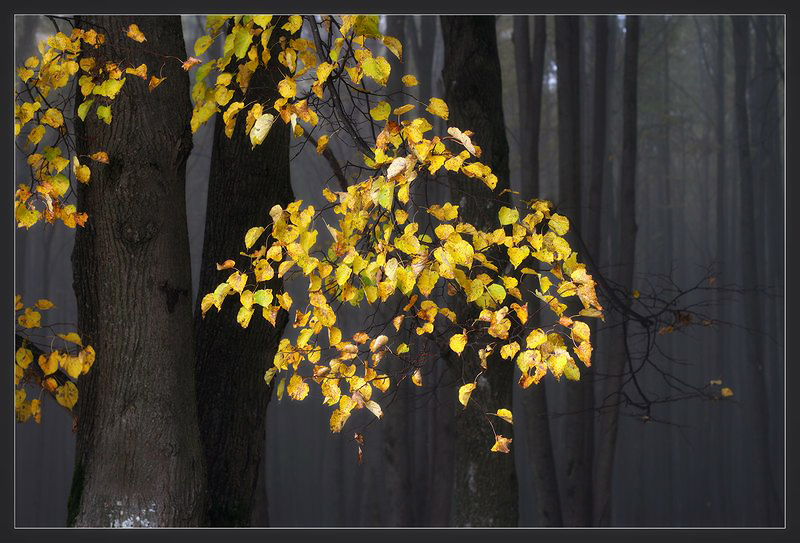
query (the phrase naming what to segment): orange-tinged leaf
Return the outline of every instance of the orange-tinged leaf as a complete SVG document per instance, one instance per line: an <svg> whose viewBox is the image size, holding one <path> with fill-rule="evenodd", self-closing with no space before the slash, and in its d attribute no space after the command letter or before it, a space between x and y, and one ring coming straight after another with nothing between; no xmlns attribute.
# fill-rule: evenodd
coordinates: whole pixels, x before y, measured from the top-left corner
<svg viewBox="0 0 800 543"><path fill-rule="evenodd" d="M166 79L166 77L162 77L160 78L153 75L151 75L150 80L148 84L148 89L149 91L153 91L160 83Z"/></svg>
<svg viewBox="0 0 800 543"><path fill-rule="evenodd" d="M60 356L57 351L52 351L46 358L44 355L40 355L38 362L39 365L45 375L49 375L53 374L57 370L59 366Z"/></svg>
<svg viewBox="0 0 800 543"><path fill-rule="evenodd" d="M723 387L720 392L722 397L730 397L734 395L734 394L731 388L727 387Z"/></svg>
<svg viewBox="0 0 800 543"><path fill-rule="evenodd" d="M126 29L126 36L140 43L146 41L146 39L144 35L136 24L130 24Z"/></svg>
<svg viewBox="0 0 800 543"><path fill-rule="evenodd" d="M327 146L329 139L329 135L321 135L317 141L316 152L321 155ZM333 201L326 195L326 199L331 202L335 201L335 195ZM330 192L327 188L324 190L328 190L328 194Z"/></svg>
<svg viewBox="0 0 800 543"><path fill-rule="evenodd" d="M227 260L221 264L217 263L215 268L219 271L221 270L233 268L235 266L235 262L233 260L229 259Z"/></svg>
<svg viewBox="0 0 800 543"><path fill-rule="evenodd" d="M468 383L460 387L458 393L458 399L461 404L466 408L468 402L472 393L476 387L476 383Z"/></svg>
<svg viewBox="0 0 800 543"><path fill-rule="evenodd" d="M401 80L405 86L410 87L418 85L418 81L414 75L408 74L409 75L404 75L401 79Z"/></svg>
<svg viewBox="0 0 800 543"><path fill-rule="evenodd" d="M38 309L45 310L51 309L54 305L52 302L46 299L38 299L35 305Z"/></svg>
<svg viewBox="0 0 800 543"><path fill-rule="evenodd" d="M413 374L412 375L411 379L414 385L421 387L422 385L422 376L421 369L417 368Z"/></svg>
<svg viewBox="0 0 800 543"><path fill-rule="evenodd" d="M108 153L100 151L102 152L97 152L90 155L90 158L95 161L97 161L103 163L108 163L109 161Z"/></svg>
<svg viewBox="0 0 800 543"><path fill-rule="evenodd" d="M188 71L194 66L202 63L203 61L197 58L193 57L189 57L187 60L182 63L182 68L184 71Z"/></svg>
<svg viewBox="0 0 800 543"><path fill-rule="evenodd" d="M501 435L497 435L495 443L491 449L492 452L496 452L509 453L510 451L508 445L512 442L512 438L506 438Z"/></svg>

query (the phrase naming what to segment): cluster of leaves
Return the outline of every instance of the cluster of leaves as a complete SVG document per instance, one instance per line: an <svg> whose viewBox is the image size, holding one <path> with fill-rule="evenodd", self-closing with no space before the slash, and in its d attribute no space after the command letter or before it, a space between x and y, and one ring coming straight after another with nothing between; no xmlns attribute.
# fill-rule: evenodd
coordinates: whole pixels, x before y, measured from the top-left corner
<svg viewBox="0 0 800 543"><path fill-rule="evenodd" d="M339 433L354 410L365 408L380 418L383 412L372 391L386 392L392 382L381 363L387 356L403 358L410 348L385 334L360 331L346 339L337 325L336 306L386 303L392 296L403 301L390 326L427 336L460 356L469 347L481 358L481 371L459 389L459 399L465 407L481 373L488 371L487 357L495 350L520 368L523 388L539 382L546 373L578 380L580 371L568 348L588 367L592 356L588 325L577 317L602 317L593 280L563 237L569 229L569 219L551 211L548 201L528 201L523 212L506 206L499 210L497 229L483 232L459 215L459 206L448 202L421 207L411 201L413 183L442 169L462 174L495 190L497 179L489 166L480 162L481 148L472 142L472 133L450 126L446 136L425 136L433 127L426 117L406 118L417 104L407 104L394 109L382 100L368 111L372 121L383 124L362 158L371 176L338 192L322 190L328 205L319 210L298 200L283 208L277 204L270 212L271 222L250 228L243 239L249 263L240 270L232 259L216 267L235 270L201 301L203 317L213 306L219 311L227 298L238 301L237 322L247 328L255 312L274 325L279 311L293 311L297 340L283 339L265 379L269 385L277 374L283 374L277 387L279 399L285 390L294 401L307 397L310 381L319 385L325 404L334 408L330 418L330 431ZM236 128L237 114L249 107L244 128L254 147L264 140L277 115L300 137L304 130L298 119L315 128L319 117L314 110L330 92L336 105L334 78L350 77L348 84L358 85L365 75L381 87L389 80L390 64L368 47L375 41L402 58L400 41L378 33L377 17L305 18L315 42L281 36L278 57L287 74L277 85L281 97L272 104L230 102L235 84L244 92L254 69L270 58L269 37L275 28L269 15L229 19L209 17L210 34L197 40L196 55L206 50L226 22L230 22L222 57L200 68L194 92L193 130L221 110L228 138ZM525 275L538 276L537 297L558 317L552 326L527 330L528 308L519 287ZM274 278L301 277L308 282L309 303L299 308L287 292L274 291L268 282ZM436 303L447 297L462 299L480 311L476 319ZM424 111L447 121L449 112L445 101L432 97ZM292 15L280 28L292 35L302 32L304 18ZM509 439L497 434L493 451L508 452ZM421 368L407 359L414 383L421 387ZM212 66L221 70L212 88L203 82ZM502 407L494 414L511 423L511 412ZM570 314L566 300L572 296L581 306ZM338 221L333 227L322 216L332 210ZM402 78L407 87L417 83L412 75ZM428 226L415 218L420 211L426 213ZM318 239L320 222L325 224L324 240ZM320 34L320 25L327 33L327 47ZM328 137L318 139L318 152ZM248 61L231 65L233 57Z"/></svg>
<svg viewBox="0 0 800 543"><path fill-rule="evenodd" d="M81 337L75 332L53 334L48 337L52 346L59 337L63 342L63 349L53 348L49 354L40 354L34 364L34 349L38 352L30 340L30 335L34 330L42 328L40 311L51 310L54 306L49 300L40 299L31 307L25 307L19 295L16 295L14 308L17 316L18 333L24 337L22 344L15 352L15 397L16 417L18 422L25 422L32 417L39 424L41 416L41 397L44 392L51 394L60 405L71 410L78 400L78 390L74 381L89 371L95 361L95 353L92 346L84 346ZM38 398L28 399L25 384L32 384L40 390Z"/></svg>

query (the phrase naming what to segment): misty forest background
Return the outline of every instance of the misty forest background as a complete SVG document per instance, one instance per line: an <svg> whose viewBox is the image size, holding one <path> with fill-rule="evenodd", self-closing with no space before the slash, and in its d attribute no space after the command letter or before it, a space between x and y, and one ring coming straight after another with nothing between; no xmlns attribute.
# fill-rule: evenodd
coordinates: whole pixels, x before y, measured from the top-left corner
<svg viewBox="0 0 800 543"><path fill-rule="evenodd" d="M644 328L632 320L627 325L635 382L627 378L614 457L610 524L618 526L758 526L783 524L784 478L784 18L768 16L742 17L743 26L727 16L641 16L639 36L637 150L635 177L635 256L632 287L641 293L633 308L684 294L673 307L695 312L690 323L668 310L664 315L675 331L658 336L646 360ZM581 215L583 237L599 247L591 256L606 279L616 282L630 264L620 260L621 218L625 211L621 185L622 129L625 17L557 17L497 16L495 22L502 77L502 108L509 149L510 181L517 202L534 196L551 200L573 220ZM255 525L297 526L452 525L455 383L441 363L432 359L422 389L403 383L384 420L365 427L364 465L358 465L350 424L339 435L328 432L329 411L320 405L318 391L302 402L273 399L267 412L265 447L253 520ZM40 424L16 425L16 526L64 526L76 444L69 413L47 399ZM26 302L44 297L56 303L47 322L77 322L70 261L75 231L42 225L16 233L16 290ZM421 84L411 90L421 99L445 96L441 73L447 63L439 18L434 16L382 16L382 30L405 44L404 63L392 69L416 75ZM519 489L519 525L539 525L541 506L532 454L541 435L541 390L514 388L514 449ZM187 169L187 205L195 300L199 281L214 120L197 131ZM570 389L575 384L547 377L545 399L561 503L568 504L569 431L576 419ZM320 207L323 187L332 177L328 163L309 145L292 148L291 179L295 197ZM598 328L592 371L582 374L594 387L592 406L601 406L604 362L613 346L610 334L621 325L611 317ZM16 64L20 66L54 25L40 16L16 16ZM751 176L744 175L737 117L743 110L735 91L737 58L745 76ZM571 166L581 184L580 210L569 211L570 198L559 191L559 177ZM204 16L184 16L183 29L188 52L203 31ZM559 109L558 77L569 81L577 109ZM544 45L540 119L535 119L537 54ZM354 310L338 315L345 334L354 332L366 316ZM580 136L565 140L558 122L569 122ZM331 143L339 157L356 156L353 149ZM574 56L557 59L556 39ZM735 394L722 399L718 379ZM290 282L286 287L296 300L302 294ZM734 55L736 39L747 47ZM447 199L444 185L434 188Z"/></svg>

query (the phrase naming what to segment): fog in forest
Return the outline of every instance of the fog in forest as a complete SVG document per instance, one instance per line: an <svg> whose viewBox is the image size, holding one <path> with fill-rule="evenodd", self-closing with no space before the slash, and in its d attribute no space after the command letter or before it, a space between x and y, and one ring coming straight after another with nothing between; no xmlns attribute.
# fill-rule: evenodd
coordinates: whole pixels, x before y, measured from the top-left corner
<svg viewBox="0 0 800 543"><path fill-rule="evenodd" d="M608 318L593 328L593 365L582 374L581 385L549 375L537 386L513 389L514 436L513 451L518 487L519 526L542 526L545 512L555 510L565 526L581 518L602 518L609 526L783 526L785 501L784 226L785 213L784 18L779 16L722 16L639 16L638 59L625 65L630 17L496 16L496 38L502 77L502 109L509 150L510 183L515 203L535 197L549 200L580 229L579 259L590 262ZM356 413L341 434L331 434L319 389L302 402L272 398L266 414L266 440L252 523L273 526L452 526L455 479L454 442L457 382L433 349L421 388L403 381L381 421ZM17 526L65 526L75 452L71 415L47 397L40 422L15 425L15 521ZM77 322L71 260L75 230L42 224L16 231L15 290L27 302L46 297L54 303L47 322ZM381 30L404 41L404 62L392 68L416 76L420 84L411 91L424 103L429 96L444 97L443 70L448 61L438 16L381 16ZM214 119L197 131L186 174L186 197L195 301L199 282L210 166ZM303 140L291 140L291 181L295 198L322 208L322 187L337 184L328 162ZM68 23L41 17L16 16L16 65L36 51L36 42ZM636 82L635 157L631 186L626 183L624 136L626 73ZM336 315L345 336L359 330L374 310L350 308ZM205 17L183 16L184 39L189 53L204 30ZM359 161L358 151L332 138L331 147L341 160ZM609 460L610 494L597 486L603 463ZM543 473L542 443L549 442L554 473ZM615 440L608 441L611 405L620 409ZM26 181L25 156L17 152L15 184ZM447 183L430 186L430 194L441 201L450 197ZM359 465L353 431L364 434L363 463ZM293 299L304 300L303 283L288 283ZM565 193L568 174L579 184L579 195ZM618 374L609 369L609 360L624 361ZM565 122L574 127L572 141L564 134ZM632 218L636 233L620 227ZM737 76L747 92L739 100ZM630 241L633 262L622 254ZM384 319L392 309L379 307ZM287 325L285 338L297 332Z"/></svg>

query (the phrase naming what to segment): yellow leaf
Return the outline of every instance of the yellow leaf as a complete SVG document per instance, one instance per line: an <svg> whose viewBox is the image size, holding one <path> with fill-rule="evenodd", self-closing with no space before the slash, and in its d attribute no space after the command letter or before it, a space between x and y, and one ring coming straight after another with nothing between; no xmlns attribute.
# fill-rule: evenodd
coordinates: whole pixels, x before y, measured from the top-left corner
<svg viewBox="0 0 800 543"><path fill-rule="evenodd" d="M575 321L572 326L571 336L576 343L580 343L585 341L589 341L590 337L590 330L589 326L585 323L580 321Z"/></svg>
<svg viewBox="0 0 800 543"><path fill-rule="evenodd" d="M78 398L78 391L76 386L71 381L67 381L56 390L56 399L58 403L68 409L72 409Z"/></svg>
<svg viewBox="0 0 800 543"><path fill-rule="evenodd" d="M327 146L329 139L329 135L321 135L317 141L316 152L321 155ZM334 195L334 200L330 200L326 194L326 199L331 202L336 200ZM327 188L324 190L328 190L328 194L330 192Z"/></svg>
<svg viewBox="0 0 800 543"><path fill-rule="evenodd" d="M165 77L160 78L153 75L152 74L148 85L148 90L151 91L155 89L160 83L166 79Z"/></svg>
<svg viewBox="0 0 800 543"><path fill-rule="evenodd" d="M81 165L77 157L73 157L73 173L78 181L83 183L87 183L89 181L91 172L87 165Z"/></svg>
<svg viewBox="0 0 800 543"><path fill-rule="evenodd" d="M500 351L502 358L507 359L512 359L520 349L520 345L516 342L512 342L503 346Z"/></svg>
<svg viewBox="0 0 800 543"><path fill-rule="evenodd" d="M46 299L40 299L35 303L36 307L42 310L47 310L55 306L54 305L51 301L50 301Z"/></svg>
<svg viewBox="0 0 800 543"><path fill-rule="evenodd" d="M285 389L285 377L280 380L280 381L277 387L276 394L279 401L282 399L283 393Z"/></svg>
<svg viewBox="0 0 800 543"><path fill-rule="evenodd" d="M496 413L498 417L499 417L508 422L513 425L513 418L512 413L510 410L506 409L498 409Z"/></svg>
<svg viewBox="0 0 800 543"><path fill-rule="evenodd" d="M347 420L350 416L350 411L343 411L337 408L332 412L330 420L330 429L332 433L339 433L342 429Z"/></svg>
<svg viewBox="0 0 800 543"><path fill-rule="evenodd" d="M422 376L421 369L417 368L419 369L416 369L411 378L413 384L419 387L423 386L422 385Z"/></svg>
<svg viewBox="0 0 800 543"><path fill-rule="evenodd" d="M428 106L425 110L447 121L449 114L449 110L447 104L443 100L433 97L435 98L431 98Z"/></svg>
<svg viewBox="0 0 800 543"><path fill-rule="evenodd" d="M41 316L39 312L35 311L30 308L26 308L24 314L18 317L18 323L25 328L36 328L40 327L40 320Z"/></svg>
<svg viewBox="0 0 800 543"><path fill-rule="evenodd" d="M519 218L519 212L515 209L511 209L507 207L501 207L499 214L500 225L508 225L516 223Z"/></svg>
<svg viewBox="0 0 800 543"><path fill-rule="evenodd" d="M547 341L547 337L541 329L535 329L527 336L526 340L526 344L528 349L534 349L545 343Z"/></svg>
<svg viewBox="0 0 800 543"><path fill-rule="evenodd" d="M60 362L64 370L71 378L75 378L79 377L83 368L83 363L80 357L66 355L61 358Z"/></svg>
<svg viewBox="0 0 800 543"><path fill-rule="evenodd" d="M30 364L33 360L33 355L32 351L26 348L22 347L16 351L15 358L16 362L22 369L26 369Z"/></svg>
<svg viewBox="0 0 800 543"><path fill-rule="evenodd" d="M248 230L245 236L245 247L249 250L258 239L265 230L263 227L253 227Z"/></svg>
<svg viewBox="0 0 800 543"><path fill-rule="evenodd" d="M54 128L58 128L64 124L63 114L57 109L53 108L49 108L41 118L41 122L50 126Z"/></svg>
<svg viewBox="0 0 800 543"><path fill-rule="evenodd" d="M301 16L297 15L290 15L287 23L286 23L281 27L283 30L287 30L290 34L294 34L302 27L303 21Z"/></svg>
<svg viewBox="0 0 800 543"><path fill-rule="evenodd" d="M136 68L126 68L125 73L134 75L146 80L147 78L147 68L146 64L141 64Z"/></svg>
<svg viewBox="0 0 800 543"><path fill-rule="evenodd" d="M388 119L391 112L391 108L390 104L384 101L380 101L374 108L370 109L370 114L372 118L376 121L380 121Z"/></svg>
<svg viewBox="0 0 800 543"><path fill-rule="evenodd" d="M254 312L253 306L249 307L241 306L237 314L237 321L243 328L247 328Z"/></svg>
<svg viewBox="0 0 800 543"><path fill-rule="evenodd" d="M389 36L384 36L380 39L386 47L400 60L402 61L402 45L400 41L396 38Z"/></svg>
<svg viewBox="0 0 800 543"><path fill-rule="evenodd" d="M394 109L392 113L399 116L402 115L407 112L412 110L415 106L412 104L408 104L401 106Z"/></svg>
<svg viewBox="0 0 800 543"><path fill-rule="evenodd" d="M506 438L497 434L495 443L491 449L492 452L498 452L509 453L510 451L508 445L512 442L512 438Z"/></svg>
<svg viewBox="0 0 800 543"><path fill-rule="evenodd" d="M126 29L126 36L140 43L146 41L145 37L136 24L130 24Z"/></svg>
<svg viewBox="0 0 800 543"><path fill-rule="evenodd" d="M286 77L278 83L278 90L281 96L287 99L295 98L296 94L296 83L293 78Z"/></svg>
<svg viewBox="0 0 800 543"><path fill-rule="evenodd" d="M38 144L41 140L45 133L45 127L41 125L38 125L30 132L27 139L32 144Z"/></svg>
<svg viewBox="0 0 800 543"><path fill-rule="evenodd" d="M466 408L468 402L471 395L473 391L476 387L475 383L469 383L460 387L458 393L458 399L461 404Z"/></svg>
<svg viewBox="0 0 800 543"><path fill-rule="evenodd" d="M82 347L83 346L82 341L80 337L77 333L72 332L65 334L58 334L58 336L66 341L77 344Z"/></svg>
<svg viewBox="0 0 800 543"><path fill-rule="evenodd" d="M258 117L249 133L252 147L253 148L263 142L271 128L274 122L275 118L272 114L266 113Z"/></svg>
<svg viewBox="0 0 800 543"><path fill-rule="evenodd" d="M566 234L569 229L569 220L564 216L554 213L548 221L548 225L550 229L560 236Z"/></svg>
<svg viewBox="0 0 800 543"><path fill-rule="evenodd" d="M724 397L730 397L734 395L732 389L727 387L723 387L721 390L721 396Z"/></svg>
<svg viewBox="0 0 800 543"><path fill-rule="evenodd" d="M225 298L232 290L231 285L226 282L221 284L217 286L213 294L213 300L215 307L219 310L221 309L221 305Z"/></svg>
<svg viewBox="0 0 800 543"><path fill-rule="evenodd" d="M418 81L414 75L409 74L404 76L401 79L403 83L405 86L410 87L418 85Z"/></svg>
<svg viewBox="0 0 800 543"><path fill-rule="evenodd" d="M379 85L384 85L387 83L391 70L391 66L385 58L378 56L380 57L370 57L363 60L361 66L364 74L376 81Z"/></svg>
<svg viewBox="0 0 800 543"><path fill-rule="evenodd" d="M303 400L309 393L309 386L299 375L295 374L291 378L287 390L290 398L298 401Z"/></svg>
<svg viewBox="0 0 800 543"><path fill-rule="evenodd" d="M227 280L227 282L237 293L241 294L244 288L247 283L247 274L242 274L237 271L231 274Z"/></svg>

